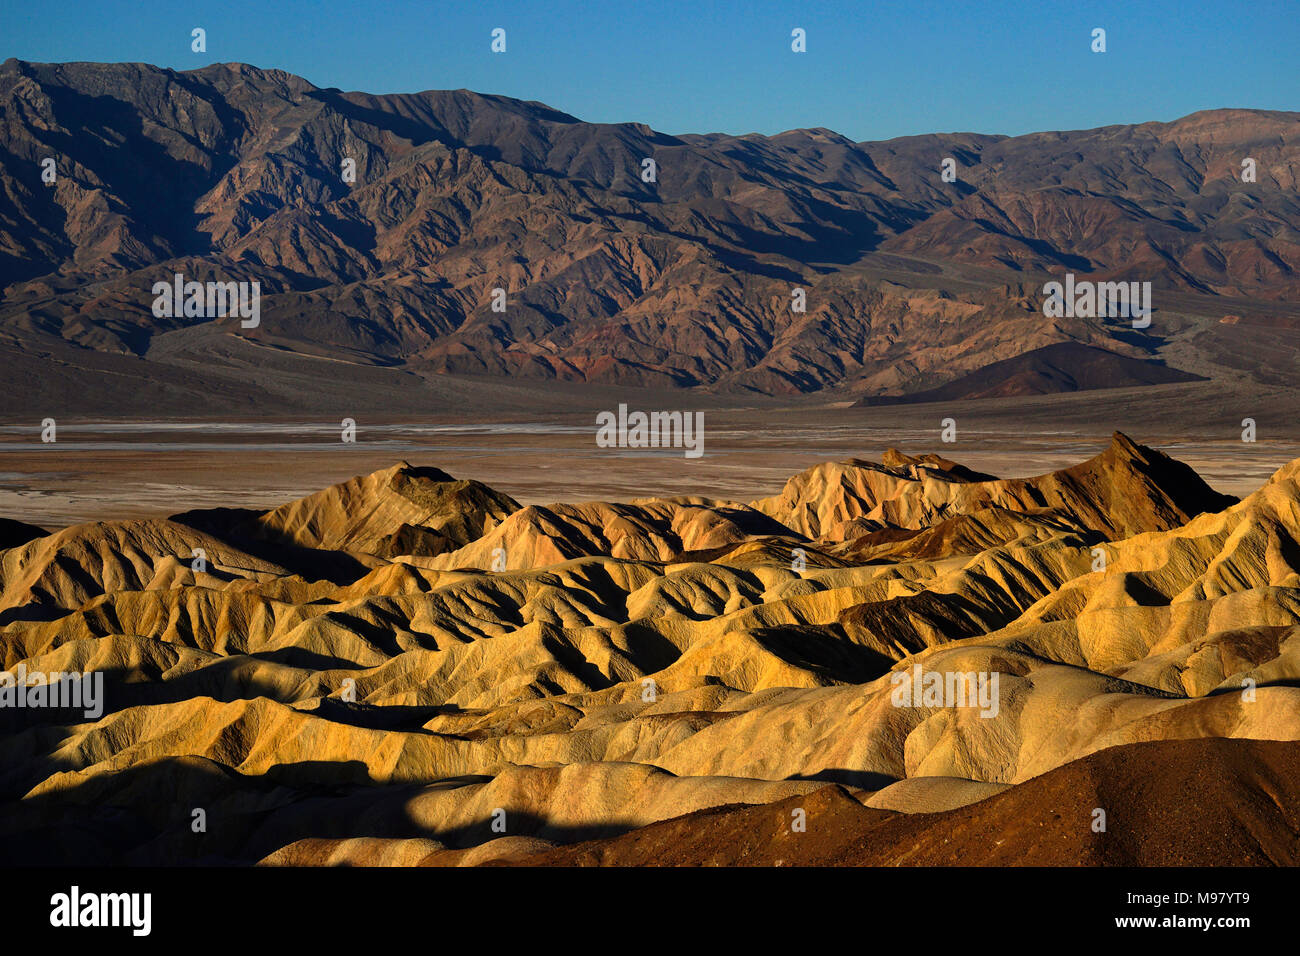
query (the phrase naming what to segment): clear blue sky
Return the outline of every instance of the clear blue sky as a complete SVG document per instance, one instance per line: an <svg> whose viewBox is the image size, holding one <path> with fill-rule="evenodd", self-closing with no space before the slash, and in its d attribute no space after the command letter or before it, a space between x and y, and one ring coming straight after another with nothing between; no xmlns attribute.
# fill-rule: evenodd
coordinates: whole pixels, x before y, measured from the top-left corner
<svg viewBox="0 0 1300 956"><path fill-rule="evenodd" d="M323 86L382 93L462 88L540 101L593 122L640 121L664 132L772 132L823 125L859 141L930 132L970 131L1007 134L1169 119L1218 106L1300 110L1300 0L1129 0L1097 3L1039 0L978 3L917 0L801 3L664 0L583 2L312 2L301 0L38 2L6 0L0 10L0 60L11 56L34 61L142 61L183 70L230 60L283 69ZM492 27L507 29L507 53L495 56L488 48ZM190 52L190 30L207 29L207 54ZM1107 53L1090 52L1092 28L1107 29ZM791 53L792 28L806 29L808 53Z"/></svg>

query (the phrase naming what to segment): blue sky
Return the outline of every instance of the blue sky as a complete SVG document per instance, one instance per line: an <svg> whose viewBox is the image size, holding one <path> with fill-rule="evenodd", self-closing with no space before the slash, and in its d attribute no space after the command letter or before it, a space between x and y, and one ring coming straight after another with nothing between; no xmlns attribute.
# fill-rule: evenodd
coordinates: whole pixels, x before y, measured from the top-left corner
<svg viewBox="0 0 1300 956"><path fill-rule="evenodd" d="M321 86L379 93L462 88L540 101L593 122L639 121L666 132L769 132L823 125L859 141L930 132L969 131L1010 134L1175 118L1202 109L1228 106L1300 110L1300 3L1295 0L1068 2L839 2L801 3L661 0L588 2L312 2L280 0L62 2L54 5L14 1L0 8L0 59L138 61L186 70L214 62L240 61L294 72ZM207 31L207 53L190 52L190 30L198 25ZM507 53L490 52L490 31L497 26L507 30ZM792 53L790 33L797 26L807 31L807 53ZM1107 30L1107 53L1090 52L1091 30Z"/></svg>

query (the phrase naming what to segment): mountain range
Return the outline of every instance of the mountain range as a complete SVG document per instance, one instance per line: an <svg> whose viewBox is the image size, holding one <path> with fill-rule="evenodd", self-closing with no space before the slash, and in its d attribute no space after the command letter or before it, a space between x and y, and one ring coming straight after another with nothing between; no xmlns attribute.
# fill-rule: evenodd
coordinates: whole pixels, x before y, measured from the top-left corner
<svg viewBox="0 0 1300 956"><path fill-rule="evenodd" d="M194 407L197 377L208 408L271 392L282 404L305 403L303 380L391 375L397 404L439 376L485 376L794 396L814 392L869 403L1004 394L1140 385L1216 376L1226 365L1251 368L1260 327L1292 348L1300 311L1300 113L1223 108L1170 121L1013 137L954 132L859 144L824 128L769 135L665 134L636 123L590 124L546 105L461 90L379 95L325 89L285 72L229 63L181 72L139 64L38 64L9 59L0 66L0 363L16 383L10 409ZM1045 318L1042 285L1065 275L1152 283L1156 291L1151 328L1107 318ZM154 316L152 287L179 274L193 281L258 282L261 324L248 329L238 317ZM941 177L944 159L953 159L955 182ZM1245 159L1254 162L1254 182L1242 182ZM804 291L806 311L794 311L794 290Z"/></svg>

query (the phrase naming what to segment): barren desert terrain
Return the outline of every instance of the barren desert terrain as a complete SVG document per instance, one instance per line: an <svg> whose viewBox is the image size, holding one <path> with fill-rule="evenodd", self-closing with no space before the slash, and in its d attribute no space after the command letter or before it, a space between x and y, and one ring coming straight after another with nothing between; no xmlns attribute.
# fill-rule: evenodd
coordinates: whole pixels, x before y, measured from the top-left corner
<svg viewBox="0 0 1300 956"><path fill-rule="evenodd" d="M839 865L1298 865L1300 857L1300 112L1214 106L1150 121L1012 135L939 132L860 142L820 126L760 133L662 132L640 122L590 123L545 103L461 89L378 94L321 86L293 73L227 61L182 70L146 64L9 60L0 66L0 859L17 864L314 866ZM628 409L664 428L632 441Z"/></svg>
<svg viewBox="0 0 1300 956"><path fill-rule="evenodd" d="M95 719L62 708L6 708L0 758L5 856L59 847L65 863L455 864L1299 863L1294 766L1300 732L1295 635L1300 632L1300 463L1285 464L1241 500L1214 490L1185 464L1116 432L1093 456L1035 477L1000 479L932 453L822 462L790 476L773 494L747 501L692 495L525 505L500 488L403 461L266 510L230 504L153 518L101 520L47 530L10 524L0 562L0 609L7 672L104 674Z"/></svg>

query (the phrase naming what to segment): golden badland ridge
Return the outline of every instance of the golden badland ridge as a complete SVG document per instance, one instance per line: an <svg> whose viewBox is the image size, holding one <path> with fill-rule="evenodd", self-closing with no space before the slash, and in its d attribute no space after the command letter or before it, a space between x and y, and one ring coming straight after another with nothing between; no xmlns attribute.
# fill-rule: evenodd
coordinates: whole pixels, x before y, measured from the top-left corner
<svg viewBox="0 0 1300 956"><path fill-rule="evenodd" d="M104 674L103 714L91 719L63 708L0 708L0 843L13 861L131 863L445 864L511 863L1299 863L1296 768L1300 730L1300 461L1241 501L1214 493L1189 467L1117 433L1104 451L1079 465L1035 478L998 480L932 454L821 464L792 477L778 494L748 504L693 497L527 506L482 484L404 462L263 513L233 508L24 533L0 555L0 639L6 672Z"/></svg>

